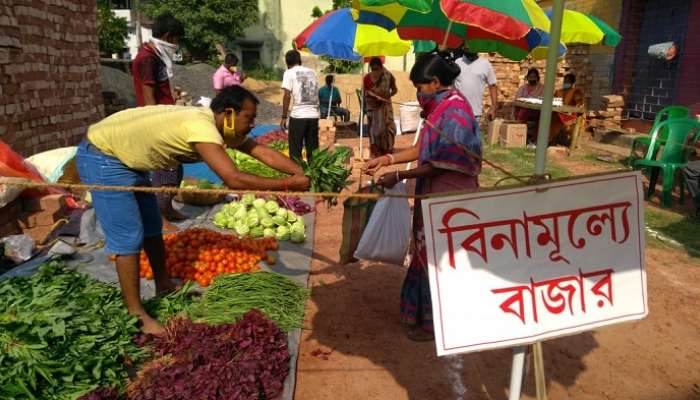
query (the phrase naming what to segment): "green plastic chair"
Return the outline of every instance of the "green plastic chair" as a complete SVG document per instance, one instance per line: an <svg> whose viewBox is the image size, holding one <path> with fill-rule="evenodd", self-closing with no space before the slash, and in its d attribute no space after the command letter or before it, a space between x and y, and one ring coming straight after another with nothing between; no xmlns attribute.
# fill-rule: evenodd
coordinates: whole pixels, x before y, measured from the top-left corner
<svg viewBox="0 0 700 400"><path fill-rule="evenodd" d="M651 140L645 158L633 161L634 170L649 169L651 173L647 199L649 199L654 195L657 181L660 173L663 173L662 206L666 207L670 206L677 171L687 164L690 153L694 151L694 147L700 136L700 122L689 118L684 119L673 119L662 122L651 132ZM679 185L681 190L680 202L684 204L685 192L684 179L681 173ZM659 144L660 136L663 131L667 133L666 141L663 145ZM660 157L656 159L658 149L663 146Z"/></svg>
<svg viewBox="0 0 700 400"><path fill-rule="evenodd" d="M669 120L687 118L689 117L689 108L682 106L669 106L656 113L655 120L649 135L640 136L634 139L631 149L629 160L630 166L637 159L636 154L636 150L640 145L648 149L651 143L651 132L663 122ZM665 129L660 132L654 152L658 152L659 146L664 144L668 135L668 131Z"/></svg>

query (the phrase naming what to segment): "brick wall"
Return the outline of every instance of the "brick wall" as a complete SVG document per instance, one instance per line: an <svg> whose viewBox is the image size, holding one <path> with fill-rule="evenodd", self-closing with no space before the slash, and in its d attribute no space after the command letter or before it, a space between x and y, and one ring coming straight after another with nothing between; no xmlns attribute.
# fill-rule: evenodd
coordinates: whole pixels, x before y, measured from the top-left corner
<svg viewBox="0 0 700 400"><path fill-rule="evenodd" d="M96 2L87 0L0 0L0 137L20 153L26 156L46 150L76 144L84 134L88 125L100 119L103 111L99 73L99 59L96 30Z"/></svg>
<svg viewBox="0 0 700 400"><path fill-rule="evenodd" d="M700 25L696 22L700 20L700 1L691 1L690 11L688 15L689 24L684 44L681 45L678 93L675 103L687 106L691 109L691 115L700 115L700 74L698 74L700 67L700 40Z"/></svg>
<svg viewBox="0 0 700 400"><path fill-rule="evenodd" d="M615 48L604 46L587 46L588 50L588 62L584 74L572 69L579 79L585 76L586 80L586 93L588 97L588 109L598 110L603 108L602 96L612 93L613 73L615 62ZM619 30L622 11L623 0L567 0L566 8L594 15L604 21L612 27ZM538 1L540 6L546 9L552 6L552 0ZM580 54L573 55L572 65L581 65L577 59ZM626 38L623 33L623 43Z"/></svg>
<svg viewBox="0 0 700 400"><path fill-rule="evenodd" d="M537 68L540 73L541 81L544 82L545 66L545 60L538 61L526 60L522 62L516 62L497 56L490 58L498 79L500 109L498 114L505 118L510 118L512 109L506 105L513 101L519 87L525 84L524 78L529 68ZM577 86L583 89L586 94L588 108L594 110L602 108L600 97L594 99L592 93L592 86L594 82L594 77L592 73L590 59L596 55L590 56L590 46L569 46L567 56L558 63L557 73L556 88L560 88L563 83L564 74L573 73L577 76ZM490 97L485 94L484 99L488 107L490 107ZM599 96L610 94L609 91Z"/></svg>
<svg viewBox="0 0 700 400"><path fill-rule="evenodd" d="M670 62L650 57L647 52L649 46L662 42L673 41L682 46L685 40L688 29L695 21L689 21L688 16L691 0L645 0L635 65L633 84L627 97L626 108L630 118L653 120L657 112L667 106L674 104L678 93L678 88L684 84L678 80L680 67L686 62L681 49L681 56Z"/></svg>

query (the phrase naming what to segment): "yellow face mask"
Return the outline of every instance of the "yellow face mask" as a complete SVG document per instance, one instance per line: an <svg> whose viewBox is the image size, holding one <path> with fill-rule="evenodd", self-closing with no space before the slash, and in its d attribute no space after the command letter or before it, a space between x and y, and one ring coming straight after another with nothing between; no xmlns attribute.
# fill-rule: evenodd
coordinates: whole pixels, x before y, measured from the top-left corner
<svg viewBox="0 0 700 400"><path fill-rule="evenodd" d="M231 139L235 138L236 134L235 127L235 113L233 108L226 108L224 114L223 135L225 139Z"/></svg>

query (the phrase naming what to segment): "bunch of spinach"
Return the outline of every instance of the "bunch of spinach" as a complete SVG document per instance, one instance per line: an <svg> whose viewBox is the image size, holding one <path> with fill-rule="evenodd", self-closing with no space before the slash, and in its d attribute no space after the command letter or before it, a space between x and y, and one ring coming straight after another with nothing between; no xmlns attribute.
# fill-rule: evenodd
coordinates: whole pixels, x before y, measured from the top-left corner
<svg viewBox="0 0 700 400"><path fill-rule="evenodd" d="M337 147L334 151L327 149L317 149L312 152L312 157L310 163L302 160L300 162L305 174L311 181L310 192L339 193L350 184L349 178L352 171L345 166L350 156L351 152L350 148L346 147ZM326 198L326 200L329 206L337 204L337 198Z"/></svg>
<svg viewBox="0 0 700 400"><path fill-rule="evenodd" d="M32 399L53 400L74 399L98 387L121 387L127 376L127 366L144 358L145 353L132 342L132 336L138 331L135 317L128 315L119 290L115 287L98 282L78 272L67 270L62 262L53 261L43 265L38 273L30 277L20 277L0 281L0 399Z"/></svg>

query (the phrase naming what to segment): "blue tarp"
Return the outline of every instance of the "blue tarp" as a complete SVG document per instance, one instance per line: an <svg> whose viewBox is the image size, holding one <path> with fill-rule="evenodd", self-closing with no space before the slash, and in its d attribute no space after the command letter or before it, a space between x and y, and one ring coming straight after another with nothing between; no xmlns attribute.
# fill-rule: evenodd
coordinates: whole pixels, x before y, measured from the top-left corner
<svg viewBox="0 0 700 400"><path fill-rule="evenodd" d="M222 183L222 181L205 163L201 162L200 163L186 164L184 166L184 177L191 177L199 179L205 179L213 183ZM269 132L279 129L279 125L263 125L255 127L247 136L254 138L259 137Z"/></svg>

